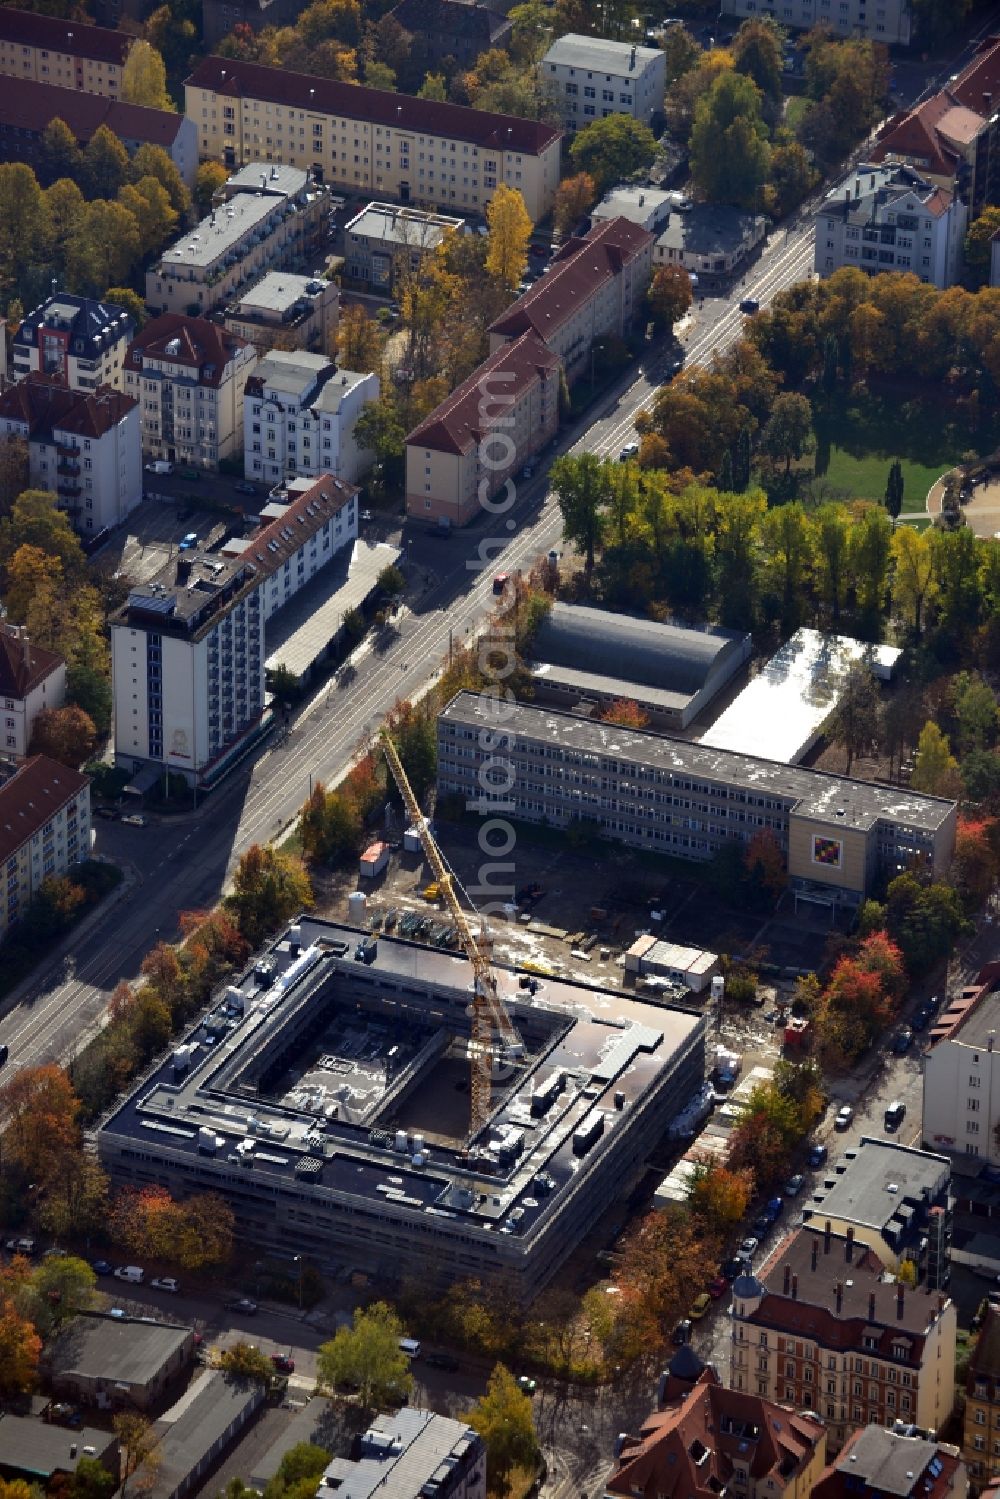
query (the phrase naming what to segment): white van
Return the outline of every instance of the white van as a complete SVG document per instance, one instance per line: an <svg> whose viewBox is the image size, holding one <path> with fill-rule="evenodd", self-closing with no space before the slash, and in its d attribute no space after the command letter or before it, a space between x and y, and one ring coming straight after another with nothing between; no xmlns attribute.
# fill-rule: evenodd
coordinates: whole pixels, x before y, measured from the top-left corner
<svg viewBox="0 0 1000 1499"><path fill-rule="evenodd" d="M118 1266L114 1271L114 1276L119 1279L130 1283L137 1284L142 1283L144 1276L144 1271L142 1267L132 1265Z"/></svg>
<svg viewBox="0 0 1000 1499"><path fill-rule="evenodd" d="M404 1353L410 1360L419 1358L421 1351L421 1344L419 1341L407 1338L401 1338L398 1344L400 1351Z"/></svg>

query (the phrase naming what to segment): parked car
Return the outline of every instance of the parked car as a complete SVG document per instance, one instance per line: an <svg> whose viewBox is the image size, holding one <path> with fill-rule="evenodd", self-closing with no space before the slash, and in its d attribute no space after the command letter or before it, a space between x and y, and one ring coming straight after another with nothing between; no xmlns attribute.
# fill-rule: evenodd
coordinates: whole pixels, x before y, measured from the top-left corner
<svg viewBox="0 0 1000 1499"><path fill-rule="evenodd" d="M673 1331L671 1336L671 1340L674 1346L681 1346L689 1341L693 1330L693 1324L689 1317L678 1322Z"/></svg>
<svg viewBox="0 0 1000 1499"><path fill-rule="evenodd" d="M107 820L118 820L120 814L116 809L106 806L99 806L94 809L95 815Z"/></svg>
<svg viewBox="0 0 1000 1499"><path fill-rule="evenodd" d="M191 466L185 466L177 469L178 477L186 481L193 482L200 481L201 477L201 471Z"/></svg>
<svg viewBox="0 0 1000 1499"><path fill-rule="evenodd" d="M520 1375L516 1381L518 1387L521 1392L529 1396L533 1396L536 1392L537 1388L537 1383L534 1379L524 1375Z"/></svg>
<svg viewBox="0 0 1000 1499"><path fill-rule="evenodd" d="M708 1294L714 1300L721 1298L726 1292L728 1288L728 1282L724 1275L719 1274L710 1283L708 1287Z"/></svg>
<svg viewBox="0 0 1000 1499"><path fill-rule="evenodd" d="M173 1277L159 1277L151 1280L150 1287L173 1293L177 1293L179 1289L178 1281Z"/></svg>
<svg viewBox="0 0 1000 1499"><path fill-rule="evenodd" d="M762 1212L754 1221L752 1226L755 1234L758 1239L763 1239L771 1229L772 1225L772 1220L767 1214Z"/></svg>
<svg viewBox="0 0 1000 1499"><path fill-rule="evenodd" d="M289 1355L274 1353L270 1356L272 1364L276 1371L283 1373L294 1373L295 1369L295 1363L293 1358Z"/></svg>
<svg viewBox="0 0 1000 1499"><path fill-rule="evenodd" d="M503 572L496 575L493 580L492 591L495 596L502 595L509 581L509 573Z"/></svg>
<svg viewBox="0 0 1000 1499"><path fill-rule="evenodd" d="M720 1265L720 1275L725 1281L730 1282L734 1280L740 1273L742 1269L742 1264L741 1260L734 1257L726 1260Z"/></svg>
<svg viewBox="0 0 1000 1499"><path fill-rule="evenodd" d="M912 1019L911 1023L911 1027L914 1032L922 1032L927 1029L931 1021L933 1015L933 1011L926 1007L920 1009Z"/></svg>
<svg viewBox="0 0 1000 1499"><path fill-rule="evenodd" d="M785 1182L784 1191L786 1197L795 1197L800 1193L804 1185L805 1178L802 1174L796 1173Z"/></svg>
<svg viewBox="0 0 1000 1499"><path fill-rule="evenodd" d="M895 1036L892 1043L892 1051L897 1055L903 1055L907 1053L913 1042L913 1032L907 1028L903 1028Z"/></svg>
<svg viewBox="0 0 1000 1499"><path fill-rule="evenodd" d="M125 1265L116 1267L113 1273L115 1278L134 1284L141 1284L144 1277L144 1271L141 1266L133 1265Z"/></svg>
<svg viewBox="0 0 1000 1499"><path fill-rule="evenodd" d="M197 545L198 541L197 533L193 532L186 534L179 543L178 550L182 552L193 549Z"/></svg>
<svg viewBox="0 0 1000 1499"><path fill-rule="evenodd" d="M636 442L630 442L621 449L619 456L620 461L625 462L637 457L639 452L639 444Z"/></svg>
<svg viewBox="0 0 1000 1499"><path fill-rule="evenodd" d="M845 1132L850 1126L854 1117L854 1111L851 1106L844 1104L839 1110L834 1121L834 1128L839 1132Z"/></svg>
<svg viewBox="0 0 1000 1499"><path fill-rule="evenodd" d="M141 814L126 814L121 817L122 823L127 825L141 828L146 826L146 818Z"/></svg>
<svg viewBox="0 0 1000 1499"><path fill-rule="evenodd" d="M764 1213L771 1222L776 1222L784 1210L784 1199L780 1196L774 1196L768 1202L765 1208Z"/></svg>
<svg viewBox="0 0 1000 1499"><path fill-rule="evenodd" d="M753 1235L744 1238L739 1247L740 1251L743 1256L751 1256L756 1252L759 1247L759 1239Z"/></svg>
<svg viewBox="0 0 1000 1499"><path fill-rule="evenodd" d="M884 1129L890 1133L895 1132L900 1126L906 1114L906 1105L898 1100L890 1103L886 1108L884 1114Z"/></svg>
<svg viewBox="0 0 1000 1499"><path fill-rule="evenodd" d="M9 1048L7 1044L0 1044L0 1068L6 1065L9 1058Z"/></svg>
<svg viewBox="0 0 1000 1499"><path fill-rule="evenodd" d="M55 1246L53 1246L43 1252L42 1259L49 1259L64 1258L68 1256L68 1250Z"/></svg>
<svg viewBox="0 0 1000 1499"><path fill-rule="evenodd" d="M237 493L252 496L256 496L258 492L256 485L251 482L243 480L237 483L234 488Z"/></svg>
<svg viewBox="0 0 1000 1499"><path fill-rule="evenodd" d="M824 1164L828 1158L828 1150L826 1146L821 1144L814 1144L810 1149L808 1157L808 1163L810 1167L816 1168Z"/></svg>
<svg viewBox="0 0 1000 1499"><path fill-rule="evenodd" d="M695 1299L689 1311L689 1317L693 1320L698 1320L702 1318L710 1308L712 1299L707 1292L702 1292Z"/></svg>
<svg viewBox="0 0 1000 1499"><path fill-rule="evenodd" d="M98 1259L90 1263L91 1267L95 1274L99 1276L108 1276L112 1274L113 1267L109 1262L103 1259Z"/></svg>
<svg viewBox="0 0 1000 1499"><path fill-rule="evenodd" d="M225 1309L240 1312L247 1315L251 1315L256 1314L258 1307L257 1303L250 1298L242 1297L230 1301L225 1304Z"/></svg>

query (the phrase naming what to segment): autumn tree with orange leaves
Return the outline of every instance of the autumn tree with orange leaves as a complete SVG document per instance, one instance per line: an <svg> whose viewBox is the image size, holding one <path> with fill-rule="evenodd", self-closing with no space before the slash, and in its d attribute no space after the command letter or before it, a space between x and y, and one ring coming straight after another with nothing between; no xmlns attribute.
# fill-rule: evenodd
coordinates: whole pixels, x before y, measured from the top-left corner
<svg viewBox="0 0 1000 1499"><path fill-rule="evenodd" d="M648 726L650 722L649 715L632 699L617 699L600 713L600 721L627 728L642 729Z"/></svg>
<svg viewBox="0 0 1000 1499"><path fill-rule="evenodd" d="M65 1071L59 1066L48 1064L39 1067L24 1068L14 1074L0 1089L0 1111L7 1121L4 1137L4 1159L15 1163L39 1185L44 1185L56 1172L67 1155L75 1155L79 1149L80 1135L78 1120L80 1104Z"/></svg>
<svg viewBox="0 0 1000 1499"><path fill-rule="evenodd" d="M737 1170L714 1161L695 1162L690 1182L689 1201L692 1212L712 1230L720 1232L743 1220L755 1189L754 1172L748 1168Z"/></svg>
<svg viewBox="0 0 1000 1499"><path fill-rule="evenodd" d="M957 822L955 847L950 876L951 881L959 891L968 910L981 906L996 884L1000 868L998 856L998 822L992 817L967 818L959 817Z"/></svg>
<svg viewBox="0 0 1000 1499"><path fill-rule="evenodd" d="M660 1350L668 1331L712 1276L721 1250L721 1239L681 1207L650 1213L627 1234L617 1281L620 1293L616 1301L616 1320L608 1341L608 1356L618 1363L629 1363Z"/></svg>
<svg viewBox="0 0 1000 1499"><path fill-rule="evenodd" d="M212 1193L196 1194L182 1201L175 1201L163 1187L123 1190L115 1200L111 1215L112 1236L130 1252L143 1259L161 1260L188 1270L224 1265L230 1260L233 1248L234 1222L232 1212L223 1199Z"/></svg>

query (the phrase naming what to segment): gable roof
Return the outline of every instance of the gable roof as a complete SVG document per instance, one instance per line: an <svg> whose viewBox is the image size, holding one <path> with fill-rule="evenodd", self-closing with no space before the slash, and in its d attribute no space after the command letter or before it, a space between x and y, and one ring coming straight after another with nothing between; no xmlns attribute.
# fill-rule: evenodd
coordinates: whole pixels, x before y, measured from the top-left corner
<svg viewBox="0 0 1000 1499"><path fill-rule="evenodd" d="M653 245L655 237L642 226L620 216L595 223L584 239L568 239L546 274L491 324L489 332L510 337L532 330L544 339L576 312L582 303L616 275L643 250Z"/></svg>
<svg viewBox="0 0 1000 1499"><path fill-rule="evenodd" d="M64 664L62 656L31 643L5 622L0 622L0 696L22 699L54 671Z"/></svg>
<svg viewBox="0 0 1000 1499"><path fill-rule="evenodd" d="M974 57L958 75L949 81L949 92L957 102L983 115L990 116L1000 105L1000 38L994 35L984 39Z"/></svg>
<svg viewBox="0 0 1000 1499"><path fill-rule="evenodd" d="M483 378L496 370L500 382L493 403L498 405L518 396L538 378L551 377L560 367L560 359L532 332L527 332L503 345L492 354L407 436L407 444L458 455L466 453L495 422L496 416L483 418Z"/></svg>
<svg viewBox="0 0 1000 1499"><path fill-rule="evenodd" d="M853 1432L835 1461L826 1470L813 1490L814 1499L844 1499L863 1492L885 1499L909 1499L910 1495L925 1499L941 1499L955 1492L954 1481L960 1460L957 1447L941 1444L918 1429L886 1430L874 1423Z"/></svg>
<svg viewBox="0 0 1000 1499"><path fill-rule="evenodd" d="M125 366L134 372L141 370L144 357L163 359L178 365L196 369L200 383L219 387L226 367L238 351L248 347L248 341L208 319L175 313L163 313L149 322L132 342L126 355Z"/></svg>
<svg viewBox="0 0 1000 1499"><path fill-rule="evenodd" d="M469 142L483 149L537 154L561 138L562 131L549 125L448 103L441 103L282 69L212 56L201 61L185 84L234 98L250 97L362 120L376 124Z"/></svg>
<svg viewBox="0 0 1000 1499"><path fill-rule="evenodd" d="M105 385L90 392L67 388L58 376L32 372L0 394L0 418L23 424L30 440L49 441L54 429L92 438L101 438L127 416L139 404L134 398Z"/></svg>
<svg viewBox="0 0 1000 1499"><path fill-rule="evenodd" d="M956 101L950 91L945 90L925 101L912 111L895 115L884 129L869 156L870 160L877 163L893 158L909 162L934 176L951 177L958 171L963 159L964 148L970 144L984 127L985 121L980 114Z"/></svg>
<svg viewBox="0 0 1000 1499"><path fill-rule="evenodd" d="M0 861L6 860L49 821L54 814L90 783L87 776L43 755L35 755L22 762L6 783L0 785Z"/></svg>
<svg viewBox="0 0 1000 1499"><path fill-rule="evenodd" d="M86 144L102 124L118 137L158 146L169 152L186 121L183 114L134 105L78 90L65 88L29 79L5 75L0 97L0 123L12 125L40 135L54 118L61 118L81 144Z"/></svg>
<svg viewBox="0 0 1000 1499"><path fill-rule="evenodd" d="M78 21L69 21L3 6L0 10L0 39L16 44L36 47L123 66L135 39L123 32Z"/></svg>
<svg viewBox="0 0 1000 1499"><path fill-rule="evenodd" d="M401 0L389 13L400 26L412 33L438 33L441 37L480 42L487 47L512 30L512 24L507 17L480 4L473 4L466 0Z"/></svg>

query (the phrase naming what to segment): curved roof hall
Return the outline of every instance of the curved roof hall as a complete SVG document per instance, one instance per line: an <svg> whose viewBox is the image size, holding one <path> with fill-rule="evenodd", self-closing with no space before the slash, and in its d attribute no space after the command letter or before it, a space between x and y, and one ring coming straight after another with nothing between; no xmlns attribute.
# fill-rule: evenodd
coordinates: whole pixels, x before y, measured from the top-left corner
<svg viewBox="0 0 1000 1499"><path fill-rule="evenodd" d="M666 691L694 695L742 648L742 635L708 626L696 629L624 615L589 607L556 602L536 633L530 650L534 659L556 666L621 680Z"/></svg>

